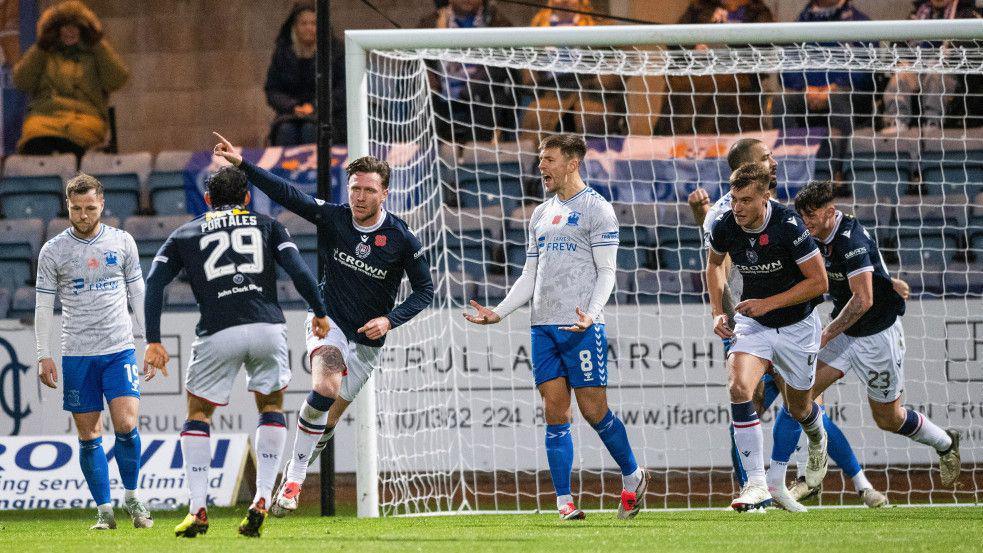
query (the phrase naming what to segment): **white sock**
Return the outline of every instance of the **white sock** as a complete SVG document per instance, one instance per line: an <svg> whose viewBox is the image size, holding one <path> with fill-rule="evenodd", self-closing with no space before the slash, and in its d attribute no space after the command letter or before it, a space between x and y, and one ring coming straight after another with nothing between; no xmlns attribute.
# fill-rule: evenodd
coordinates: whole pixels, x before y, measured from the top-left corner
<svg viewBox="0 0 983 553"><path fill-rule="evenodd" d="M189 430L187 424L181 435L181 444L183 453L185 474L190 495L189 510L190 514L196 514L200 508L207 508L208 480L208 473L211 459L210 436L206 428L205 433Z"/></svg>
<svg viewBox="0 0 983 553"><path fill-rule="evenodd" d="M107 504L98 505L96 509L100 512L104 512L111 513L113 512L113 508L112 503L105 503Z"/></svg>
<svg viewBox="0 0 983 553"><path fill-rule="evenodd" d="M136 499L137 497L137 491L135 490L125 490L124 493L124 500L127 501L131 499Z"/></svg>
<svg viewBox="0 0 983 553"><path fill-rule="evenodd" d="M332 439L335 432L335 427L327 427L325 432L315 446L315 447L310 459L310 463L313 463L321 454L326 447L329 441Z"/></svg>
<svg viewBox="0 0 983 553"><path fill-rule="evenodd" d="M303 483L311 460L318 442L322 439L328 416L327 411L319 410L311 406L306 400L302 405L298 415L298 425L292 452L291 461L286 479L292 482Z"/></svg>
<svg viewBox="0 0 983 553"><path fill-rule="evenodd" d="M252 504L258 504L262 500L267 509L270 505L272 492L280 464L287 436L284 417L282 413L261 413L260 423L256 430L255 436L256 464L256 493Z"/></svg>
<svg viewBox="0 0 983 553"><path fill-rule="evenodd" d="M557 497L556 501L558 510L563 508L568 504L573 502L572 495L562 495Z"/></svg>
<svg viewBox="0 0 983 553"><path fill-rule="evenodd" d="M778 488L779 489L786 486L786 478L788 462L783 462L772 459L767 474L767 482L770 487Z"/></svg>
<svg viewBox="0 0 983 553"><path fill-rule="evenodd" d="M763 455L763 437L760 422L749 427L742 428L734 425L734 438L742 465L748 477L748 483L760 485L766 485Z"/></svg>
<svg viewBox="0 0 983 553"><path fill-rule="evenodd" d="M642 476L643 472L641 467L638 467L634 472L628 475L622 475L623 483L623 489L633 491L641 484Z"/></svg>
<svg viewBox="0 0 983 553"><path fill-rule="evenodd" d="M814 410L806 420L810 422L799 421L810 442L814 443L822 440L822 439L825 434L825 430L823 424L822 411L814 402L813 406Z"/></svg>
<svg viewBox="0 0 983 553"><path fill-rule="evenodd" d="M872 484L867 479L863 470L862 470L852 477L852 479L855 491L859 492L864 489L873 488Z"/></svg>
<svg viewBox="0 0 983 553"><path fill-rule="evenodd" d="M918 413L921 420L920 428L910 435L911 439L919 443L927 445L941 453L946 451L951 447L952 443L951 437L942 429L925 416Z"/></svg>

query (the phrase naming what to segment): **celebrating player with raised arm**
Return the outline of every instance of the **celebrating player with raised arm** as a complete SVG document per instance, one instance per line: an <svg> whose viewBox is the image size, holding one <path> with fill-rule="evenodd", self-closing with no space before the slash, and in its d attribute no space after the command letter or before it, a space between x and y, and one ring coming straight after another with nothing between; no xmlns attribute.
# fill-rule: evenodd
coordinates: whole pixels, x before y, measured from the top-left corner
<svg viewBox="0 0 983 553"><path fill-rule="evenodd" d="M495 324L532 299L531 330L532 358L535 381L545 404L547 457L561 520L582 519L586 515L573 504L570 481L574 454L569 415L572 388L582 415L594 428L621 470L624 482L618 516L625 519L637 516L647 485L647 475L637 464L623 424L609 409L606 396L607 370L607 341L602 311L615 286L615 264L619 238L619 226L612 205L584 183L578 172L587 150L583 138L573 135L557 135L546 138L540 146L540 169L547 192L556 194L535 209L530 220L526 260L522 273L503 301L491 310L473 300L469 303L478 311L475 315L465 314L466 320L478 324Z"/></svg>
<svg viewBox="0 0 983 553"><path fill-rule="evenodd" d="M109 467L101 439L103 399L107 402L116 437L114 451L124 490L124 506L136 528L150 528L153 524L151 514L137 496L142 442L137 427L140 392L140 376L135 355L134 340L143 336L144 285L135 241L127 232L103 224L100 220L105 204L102 184L95 178L81 173L67 182L66 191L68 212L71 226L45 243L39 254L36 285L35 329L40 381L51 388L57 388L58 372L50 351L50 337L55 296L60 296L62 305L62 324L63 408L72 413L79 437L79 459L83 474L98 511L95 530L116 529L116 523L110 496ZM134 312L135 326L127 310L127 303ZM155 375L152 371L144 375L148 380Z"/></svg>
<svg viewBox="0 0 983 553"><path fill-rule="evenodd" d="M958 431L943 430L922 414L904 407L901 402L904 379L905 340L900 317L905 313L905 300L895 291L874 239L856 219L835 209L832 185L828 182L813 182L804 187L795 197L795 206L826 259L830 295L834 304L833 319L822 332L816 381L812 392L819 394L849 372L855 372L867 385L868 400L875 423L883 430L902 435L935 449L940 457L940 472L943 485L953 486L961 472Z"/></svg>
<svg viewBox="0 0 983 553"><path fill-rule="evenodd" d="M285 320L277 298L275 261L285 269L301 295L314 312L313 331L322 338L327 332L328 323L316 283L283 225L270 217L248 211L244 206L249 203L248 181L242 171L227 166L209 177L205 199L211 210L174 231L156 255L148 277L146 305L147 343L145 362L149 369L165 367L169 356L160 342L160 322L164 288L183 268L189 279L201 312L187 374L188 416L181 433L187 483L190 493L189 513L175 529L176 536L192 538L208 531L207 507L208 469L211 461L210 420L215 408L227 404L239 369L245 365L248 389L254 393L259 419L254 442L256 453L256 495L238 530L241 535L259 538L270 502L287 434L282 410L283 392L290 379Z"/></svg>
<svg viewBox="0 0 983 553"><path fill-rule="evenodd" d="M297 434L284 479L270 512L277 517L295 509L308 466L330 439L341 416L370 376L379 361L386 334L416 316L433 301L433 284L422 246L403 220L384 209L383 204L388 194L390 166L384 161L368 156L351 161L347 167L350 205L331 204L305 194L286 181L243 160L228 141L216 133L221 142L215 146L214 153L242 169L253 184L278 203L313 223L327 236L330 249L324 268L324 279L321 284L331 328L326 337L307 335L307 352L311 361L312 391L299 410ZM405 273L413 291L402 303L394 307L398 291Z"/></svg>
<svg viewBox="0 0 983 553"><path fill-rule="evenodd" d="M767 481L774 490L773 498L782 508L799 513L807 509L798 502L818 493L822 487L810 488L804 484L804 479L786 494L785 482L787 467L801 434L801 426L790 414L783 404L772 427L773 445ZM829 455L851 480L866 505L870 507L880 507L887 503L887 498L870 484L846 436L823 409L823 424L827 432ZM768 165L771 176L769 188L773 199L777 188L777 163L765 143L755 138L744 138L736 141L728 151L727 162L733 172L745 163L758 162ZM720 216L731 210L732 197L730 192L723 195L710 207L708 193L700 187L691 193L688 200L696 222L703 227L704 239L708 245L712 225ZM767 372L752 395L756 412L763 413L769 409L779 394L780 376L777 383L772 373ZM728 255L723 263L728 280L723 297L723 308L733 326L735 293L739 296L742 280L739 272L733 269ZM736 478L742 488L746 483L747 477L731 431L731 456ZM730 347L730 338L723 338L726 359ZM908 288L902 281L897 281L898 288ZM815 400L822 405L821 396L816 395Z"/></svg>
<svg viewBox="0 0 983 553"><path fill-rule="evenodd" d="M786 404L792 416L799 421L809 438L809 458L806 474L810 486L820 482L827 472L826 437L819 405L813 401L811 389L815 379L815 361L819 346L820 322L813 309L828 286L821 255L802 222L792 210L771 199L768 190L771 172L766 165L748 162L730 176L732 210L715 219L710 236L707 277L715 333L722 338L733 338L733 343L728 361L733 433L748 480L731 507L742 512L768 505L772 498L764 473L763 440L759 419L751 400L755 388L770 363L784 381ZM727 254L743 277L742 301L735 306L735 327L731 329L722 305L726 278L722 262Z"/></svg>

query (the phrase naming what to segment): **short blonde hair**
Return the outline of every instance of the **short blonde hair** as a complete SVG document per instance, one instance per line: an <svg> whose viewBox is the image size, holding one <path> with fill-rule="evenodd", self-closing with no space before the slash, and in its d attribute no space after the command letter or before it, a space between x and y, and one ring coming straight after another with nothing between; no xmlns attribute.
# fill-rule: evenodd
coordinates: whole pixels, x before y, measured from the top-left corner
<svg viewBox="0 0 983 553"><path fill-rule="evenodd" d="M102 196L104 192L103 186L99 180L93 176L84 173L80 172L66 183L66 197L77 195L85 194L94 189L98 196Z"/></svg>

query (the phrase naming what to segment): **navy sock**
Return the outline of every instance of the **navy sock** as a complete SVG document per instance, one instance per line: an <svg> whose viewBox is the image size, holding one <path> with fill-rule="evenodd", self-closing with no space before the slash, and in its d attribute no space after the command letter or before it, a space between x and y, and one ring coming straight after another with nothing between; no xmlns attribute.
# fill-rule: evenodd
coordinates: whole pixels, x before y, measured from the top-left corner
<svg viewBox="0 0 983 553"><path fill-rule="evenodd" d="M136 490L138 482L141 458L141 439L137 428L133 428L130 432L124 433L116 433L116 441L114 447L114 453L124 487L127 490Z"/></svg>
<svg viewBox="0 0 983 553"><path fill-rule="evenodd" d="M570 423L554 425L547 425L546 430L545 444L552 482L557 496L571 495L571 475L574 451L572 437L570 431Z"/></svg>
<svg viewBox="0 0 983 553"><path fill-rule="evenodd" d="M628 439L626 430L622 422L609 409L603 419L597 424L593 426L611 455L619 466L623 476L633 474L638 468L637 464Z"/></svg>
<svg viewBox="0 0 983 553"><path fill-rule="evenodd" d="M102 445L102 438L98 437L91 440L79 440L80 449L79 456L80 465L91 494L97 506L110 503L110 496L109 473L107 457Z"/></svg>

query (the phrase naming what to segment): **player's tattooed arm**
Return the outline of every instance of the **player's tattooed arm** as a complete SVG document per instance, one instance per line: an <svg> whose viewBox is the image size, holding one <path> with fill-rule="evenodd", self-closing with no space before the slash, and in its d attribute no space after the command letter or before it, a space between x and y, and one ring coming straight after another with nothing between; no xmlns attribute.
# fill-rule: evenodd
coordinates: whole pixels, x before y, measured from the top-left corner
<svg viewBox="0 0 983 553"><path fill-rule="evenodd" d="M870 308L873 302L872 271L867 271L856 274L848 279L852 295L839 314L822 332L820 348L824 347L834 338L857 322Z"/></svg>

